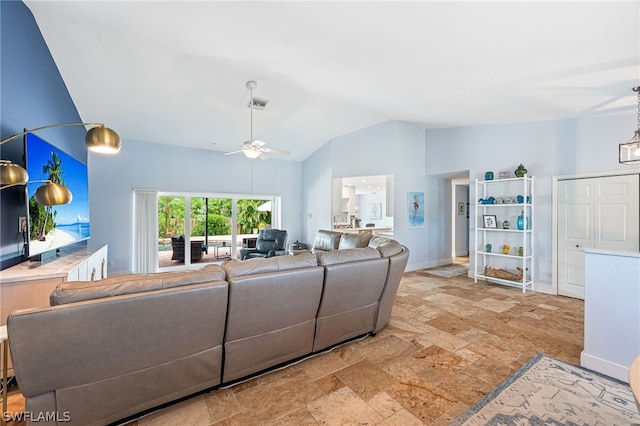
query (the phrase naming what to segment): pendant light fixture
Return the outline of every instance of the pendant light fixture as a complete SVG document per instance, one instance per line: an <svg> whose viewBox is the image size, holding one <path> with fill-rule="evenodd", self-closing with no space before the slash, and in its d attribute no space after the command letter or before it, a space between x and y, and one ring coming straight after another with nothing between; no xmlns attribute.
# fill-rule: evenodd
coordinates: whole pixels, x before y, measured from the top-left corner
<svg viewBox="0 0 640 426"><path fill-rule="evenodd" d="M640 164L640 85L631 89L638 94L637 128L632 138L627 142L619 144L619 162L622 164Z"/></svg>

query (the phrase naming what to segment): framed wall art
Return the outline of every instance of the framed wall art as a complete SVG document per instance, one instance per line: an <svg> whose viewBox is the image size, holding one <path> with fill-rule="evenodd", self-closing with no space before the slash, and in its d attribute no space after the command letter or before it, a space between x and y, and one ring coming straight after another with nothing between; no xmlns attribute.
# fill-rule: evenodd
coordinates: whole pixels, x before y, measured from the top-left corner
<svg viewBox="0 0 640 426"><path fill-rule="evenodd" d="M382 217L381 212L382 208L382 204L380 203L369 203L369 219L381 219Z"/></svg>
<svg viewBox="0 0 640 426"><path fill-rule="evenodd" d="M424 192L408 192L408 227L411 228L422 228L424 225Z"/></svg>

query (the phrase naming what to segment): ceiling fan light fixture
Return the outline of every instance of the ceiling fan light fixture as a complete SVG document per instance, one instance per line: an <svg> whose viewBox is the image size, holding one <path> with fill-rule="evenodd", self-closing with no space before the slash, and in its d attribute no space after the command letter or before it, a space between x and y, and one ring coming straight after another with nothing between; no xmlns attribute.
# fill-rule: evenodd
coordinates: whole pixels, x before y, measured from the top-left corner
<svg viewBox="0 0 640 426"><path fill-rule="evenodd" d="M250 108L250 136L249 140L243 143L239 150L225 153L224 155L230 155L242 152L246 158L253 159L257 158L264 159L268 158L267 153L285 154L289 154L289 151L267 147L265 142L253 138L253 110L258 108L254 106L261 102L266 105L267 100L260 100L253 97L253 91L257 86L257 82L250 80L245 83L246 88L250 90L250 99L248 105Z"/></svg>
<svg viewBox="0 0 640 426"><path fill-rule="evenodd" d="M247 158L252 159L258 158L261 154L261 152L260 151L249 148L246 148L242 150L244 154Z"/></svg>
<svg viewBox="0 0 640 426"><path fill-rule="evenodd" d="M640 86L638 86L631 89L638 94L637 130L634 132L634 136L629 141L619 144L619 163L629 165L636 164L640 164Z"/></svg>

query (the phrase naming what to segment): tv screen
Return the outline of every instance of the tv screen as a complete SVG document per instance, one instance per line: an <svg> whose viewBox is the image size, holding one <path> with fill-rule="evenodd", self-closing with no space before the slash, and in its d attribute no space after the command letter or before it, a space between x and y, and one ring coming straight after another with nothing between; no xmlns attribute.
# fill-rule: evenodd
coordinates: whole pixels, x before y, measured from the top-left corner
<svg viewBox="0 0 640 426"><path fill-rule="evenodd" d="M25 137L25 151L27 171L29 176L28 193L28 231L29 235L28 256L33 257L79 241L85 240L90 237L88 181L87 165L33 134L29 133ZM71 192L73 197L71 203L63 205L45 206L38 204L34 197L36 190L45 182L34 182L32 181L51 180L56 183L66 186Z"/></svg>

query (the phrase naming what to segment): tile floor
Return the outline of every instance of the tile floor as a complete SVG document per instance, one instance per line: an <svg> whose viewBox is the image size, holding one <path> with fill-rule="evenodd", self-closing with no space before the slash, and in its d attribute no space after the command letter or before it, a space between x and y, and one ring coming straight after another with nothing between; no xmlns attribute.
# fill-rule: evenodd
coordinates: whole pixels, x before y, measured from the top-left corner
<svg viewBox="0 0 640 426"><path fill-rule="evenodd" d="M476 284L465 276L441 278L422 270L406 273L403 277L389 325L376 335L351 342L324 353L233 386L194 396L128 423L129 426L164 425L420 425L446 425L505 379L539 351L578 365L583 343L583 304L581 300L530 292L524 294L517 288L488 284ZM9 401L11 410L25 409L19 392L13 392Z"/></svg>

